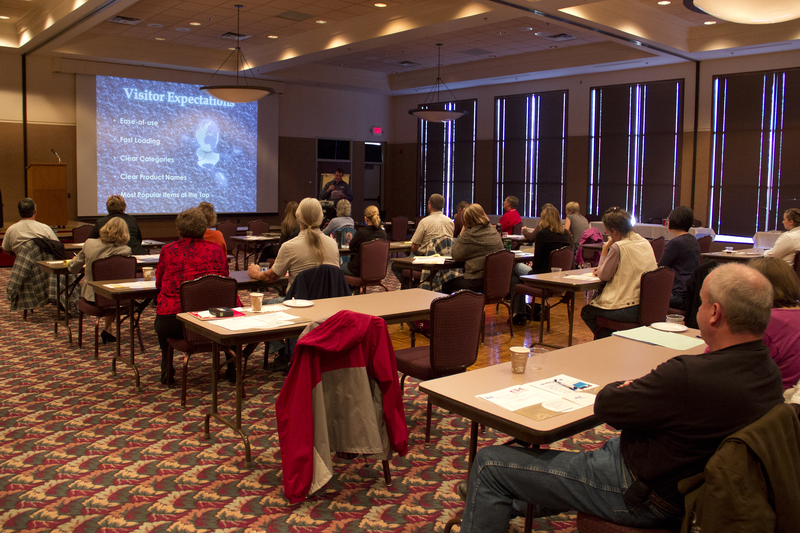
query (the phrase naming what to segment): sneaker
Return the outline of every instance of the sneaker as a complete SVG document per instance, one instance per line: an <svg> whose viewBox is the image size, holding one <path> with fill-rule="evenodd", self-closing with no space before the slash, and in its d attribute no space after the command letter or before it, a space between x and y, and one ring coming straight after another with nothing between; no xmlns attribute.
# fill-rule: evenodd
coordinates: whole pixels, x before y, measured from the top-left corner
<svg viewBox="0 0 800 533"><path fill-rule="evenodd" d="M457 484L456 488L456 492L460 499L466 503L468 494L468 485L466 479Z"/></svg>

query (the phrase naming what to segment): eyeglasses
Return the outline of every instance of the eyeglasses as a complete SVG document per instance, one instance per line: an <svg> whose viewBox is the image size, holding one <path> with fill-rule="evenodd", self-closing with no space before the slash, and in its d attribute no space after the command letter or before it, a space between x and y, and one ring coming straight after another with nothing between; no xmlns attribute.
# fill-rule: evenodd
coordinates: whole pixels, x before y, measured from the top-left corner
<svg viewBox="0 0 800 533"><path fill-rule="evenodd" d="M616 206L614 207L609 208L604 212L607 213L614 213L619 212L624 210L620 207Z"/></svg>

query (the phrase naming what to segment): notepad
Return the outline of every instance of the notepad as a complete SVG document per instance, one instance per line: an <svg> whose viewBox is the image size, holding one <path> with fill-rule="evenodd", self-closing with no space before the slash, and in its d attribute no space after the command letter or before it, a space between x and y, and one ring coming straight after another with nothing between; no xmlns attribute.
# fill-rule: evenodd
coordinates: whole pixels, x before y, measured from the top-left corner
<svg viewBox="0 0 800 533"><path fill-rule="evenodd" d="M677 350L687 350L704 344L703 340L697 338L679 334L659 331L646 326L614 332L613 335L649 344L670 348Z"/></svg>

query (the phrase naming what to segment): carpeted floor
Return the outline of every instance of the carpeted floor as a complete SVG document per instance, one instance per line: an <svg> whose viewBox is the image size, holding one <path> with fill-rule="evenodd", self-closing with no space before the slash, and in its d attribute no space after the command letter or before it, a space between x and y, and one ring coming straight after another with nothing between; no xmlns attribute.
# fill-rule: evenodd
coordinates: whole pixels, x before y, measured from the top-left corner
<svg viewBox="0 0 800 533"><path fill-rule="evenodd" d="M190 369L188 409L180 408L180 387L168 389L158 383L158 348L153 328L154 308L147 309L142 321L147 353L137 355L142 375L143 393L134 392L131 370L119 363L117 376L110 376L110 345L101 346L100 361L93 360L91 345L69 347L64 330L53 339L53 307L39 309L24 322L20 313L11 313L5 298L0 305L0 531L150 532L263 531L331 532L336 531L442 531L447 521L463 506L454 492L454 485L466 477L466 456L469 421L435 409L431 448L423 446L426 398L412 379L405 389L406 415L411 434L409 454L392 460L392 484L386 487L379 462L337 460L335 477L319 492L300 505L289 505L283 496L279 447L274 406L284 375L261 370L263 349L252 356L245 380L247 399L242 419L252 445L254 468L243 469L243 447L233 432L213 423L211 440L202 439L202 419L210 404L208 356L196 356ZM614 432L603 426L555 444L554 448L577 450L598 447ZM535 531L574 532L574 514L536 520ZM233 412L233 385L221 384L222 412ZM480 446L503 443L508 437L488 430L481 437ZM6 285L10 269L0 269L0 288ZM84 324L85 332L91 340L91 328ZM512 524L521 531L520 518Z"/></svg>

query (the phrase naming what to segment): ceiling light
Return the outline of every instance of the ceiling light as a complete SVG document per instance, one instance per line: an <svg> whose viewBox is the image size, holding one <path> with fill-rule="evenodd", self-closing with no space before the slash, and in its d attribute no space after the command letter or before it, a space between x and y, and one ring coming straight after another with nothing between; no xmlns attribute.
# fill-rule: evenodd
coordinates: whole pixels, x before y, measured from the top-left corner
<svg viewBox="0 0 800 533"><path fill-rule="evenodd" d="M497 31L498 36L499 35L503 35L506 34L506 31L500 30L502 31Z"/></svg>
<svg viewBox="0 0 800 533"><path fill-rule="evenodd" d="M162 41L163 41L166 39L162 37L156 37L155 40Z"/></svg>
<svg viewBox="0 0 800 533"><path fill-rule="evenodd" d="M450 95L453 101L457 99L455 97L440 77L441 57L441 49L442 43L437 43L438 50L437 71L437 76L436 81L423 103L418 105L418 108L409 110L410 114L422 120L430 122L450 122L462 117L468 113L465 111L428 109L427 106L436 103L440 103L440 93L439 86L443 85ZM434 91L436 94L436 102L433 102L433 97ZM428 98L432 100L428 104Z"/></svg>
<svg viewBox="0 0 800 533"><path fill-rule="evenodd" d="M277 39L278 37L278 35L268 35L267 37L270 39Z"/></svg>
<svg viewBox="0 0 800 533"><path fill-rule="evenodd" d="M198 22L191 22L190 25L193 26L199 26L202 24Z"/></svg>
<svg viewBox="0 0 800 533"><path fill-rule="evenodd" d="M240 47L239 28L240 28L239 17L242 5L235 5L237 12L237 45L234 50L225 60L211 77L211 80L232 56L236 56L236 63L234 67L236 71L236 85L207 85L199 88L200 90L220 100L235 103L245 103L255 101L263 97L275 93L272 88L262 86L258 84L252 71L250 75L256 85L247 85L247 79L246 74L249 67L243 54ZM245 72L242 76L245 83L240 85L240 70Z"/></svg>
<svg viewBox="0 0 800 533"><path fill-rule="evenodd" d="M179 27L175 28L175 30L181 32L189 32L192 30L189 28L182 27Z"/></svg>
<svg viewBox="0 0 800 533"><path fill-rule="evenodd" d="M716 21L706 21L705 20L704 25L712 25L716 24Z"/></svg>
<svg viewBox="0 0 800 533"><path fill-rule="evenodd" d="M0 19L4 20L8 20L11 18L8 16L0 16Z"/></svg>
<svg viewBox="0 0 800 533"><path fill-rule="evenodd" d="M314 21L318 24L325 24L328 22L326 21L321 19L319 20Z"/></svg>
<svg viewBox="0 0 800 533"><path fill-rule="evenodd" d="M662 6L671 4L671 1L669 0L662 0L658 2L658 5L662 5Z"/></svg>
<svg viewBox="0 0 800 533"><path fill-rule="evenodd" d="M375 7L382 8L387 7L387 5L388 4L379 2L374 4Z"/></svg>
<svg viewBox="0 0 800 533"><path fill-rule="evenodd" d="M766 24L783 22L800 18L800 3L796 0L761 0L757 2L750 0L684 0L684 5L691 10L705 13L725 21L744 24Z"/></svg>

